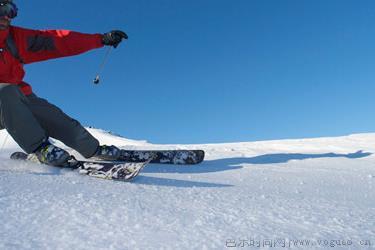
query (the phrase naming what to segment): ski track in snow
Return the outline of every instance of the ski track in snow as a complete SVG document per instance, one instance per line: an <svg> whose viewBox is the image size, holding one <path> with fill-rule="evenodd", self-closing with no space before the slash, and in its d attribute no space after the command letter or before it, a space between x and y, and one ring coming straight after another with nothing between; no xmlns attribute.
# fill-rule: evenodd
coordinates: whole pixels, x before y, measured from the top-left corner
<svg viewBox="0 0 375 250"><path fill-rule="evenodd" d="M375 134L362 134L330 138L195 145L157 145L142 141L129 140L101 130L89 129L103 143L112 144L131 149L187 149L200 148L206 150L206 161L196 166L182 166L150 164L133 183L128 183L103 180L81 175L73 171L27 163L17 162L8 159L10 153L21 149L9 138L0 155L0 249L234 249L228 247L238 243L236 249L267 249L267 246L251 247L245 244L251 240L259 241L261 245L269 241L279 244L279 249L286 249L280 245L295 240L310 240L315 246L291 246L296 249L333 248L328 245L320 247L317 242L327 240L331 244L336 240L350 240L351 246L335 246L339 249L372 249L375 245L375 157L374 153ZM0 130L0 145L5 141L6 133Z"/></svg>

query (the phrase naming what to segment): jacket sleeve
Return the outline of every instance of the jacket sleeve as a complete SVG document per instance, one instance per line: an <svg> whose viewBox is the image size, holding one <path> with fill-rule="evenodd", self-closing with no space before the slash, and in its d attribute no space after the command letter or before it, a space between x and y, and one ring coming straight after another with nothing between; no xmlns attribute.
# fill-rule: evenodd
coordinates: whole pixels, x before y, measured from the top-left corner
<svg viewBox="0 0 375 250"><path fill-rule="evenodd" d="M19 28L15 28L15 39L21 57L26 64L51 59L76 55L86 52L93 49L103 47L101 34L87 34L66 30L34 30Z"/></svg>

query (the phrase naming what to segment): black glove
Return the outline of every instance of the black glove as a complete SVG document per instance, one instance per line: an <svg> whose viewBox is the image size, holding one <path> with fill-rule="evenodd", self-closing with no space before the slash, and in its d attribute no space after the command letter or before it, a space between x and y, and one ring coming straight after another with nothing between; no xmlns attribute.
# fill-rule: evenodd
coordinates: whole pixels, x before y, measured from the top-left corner
<svg viewBox="0 0 375 250"><path fill-rule="evenodd" d="M115 48L119 45L123 38L124 39L128 39L128 35L124 32L119 30L114 30L107 33L103 34L102 43L105 45L113 46Z"/></svg>

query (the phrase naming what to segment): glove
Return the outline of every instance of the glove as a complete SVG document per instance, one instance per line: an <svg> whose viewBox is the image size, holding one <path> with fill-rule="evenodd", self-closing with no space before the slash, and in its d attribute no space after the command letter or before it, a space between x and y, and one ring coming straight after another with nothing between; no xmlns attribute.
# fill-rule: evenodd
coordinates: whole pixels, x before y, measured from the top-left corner
<svg viewBox="0 0 375 250"><path fill-rule="evenodd" d="M119 45L123 38L124 39L128 39L128 35L124 32L119 30L114 30L103 34L102 43L105 45L112 46L115 48Z"/></svg>

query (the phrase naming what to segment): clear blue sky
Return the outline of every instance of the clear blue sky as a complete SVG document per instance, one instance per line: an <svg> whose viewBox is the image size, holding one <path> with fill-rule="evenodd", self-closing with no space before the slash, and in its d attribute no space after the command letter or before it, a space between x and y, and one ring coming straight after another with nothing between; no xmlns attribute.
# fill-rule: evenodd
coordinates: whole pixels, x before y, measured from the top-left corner
<svg viewBox="0 0 375 250"><path fill-rule="evenodd" d="M194 0L190 1L162 0L151 1L137 0L76 1L71 0L57 1L16 1L19 7L19 16L13 21L14 25L38 29L57 29L61 28L90 33L101 33L114 29L124 29L131 39L112 52L102 75L102 83L96 87L92 82L105 53L105 49L96 50L80 56L55 60L26 66L27 74L26 80L31 84L38 95L47 99L84 124L112 131L129 138L144 139L154 143L193 143L226 142L341 135L352 133L375 131L375 1L371 0L215 0Z"/></svg>

